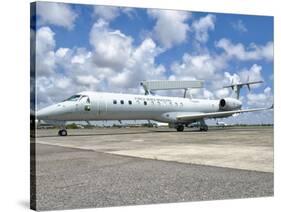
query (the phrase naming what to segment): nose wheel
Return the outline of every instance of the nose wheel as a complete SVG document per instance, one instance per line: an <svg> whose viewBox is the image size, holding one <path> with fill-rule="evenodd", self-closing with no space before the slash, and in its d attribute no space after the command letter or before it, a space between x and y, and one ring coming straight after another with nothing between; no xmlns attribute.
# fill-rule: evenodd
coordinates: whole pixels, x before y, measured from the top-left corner
<svg viewBox="0 0 281 212"><path fill-rule="evenodd" d="M184 126L182 125L180 125L176 127L176 129L178 132L182 132L184 130Z"/></svg>
<svg viewBox="0 0 281 212"><path fill-rule="evenodd" d="M67 130L66 129L62 129L58 131L58 135L61 136L67 136Z"/></svg>

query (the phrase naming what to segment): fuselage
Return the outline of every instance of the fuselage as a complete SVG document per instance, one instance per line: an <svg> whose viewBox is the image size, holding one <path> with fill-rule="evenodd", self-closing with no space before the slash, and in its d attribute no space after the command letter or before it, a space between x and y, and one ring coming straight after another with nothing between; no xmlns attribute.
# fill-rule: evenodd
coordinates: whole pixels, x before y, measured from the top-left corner
<svg viewBox="0 0 281 212"><path fill-rule="evenodd" d="M146 95L129 94L113 93L97 92L82 92L75 95L64 101L42 109L37 112L37 118L45 120L67 121L96 120L154 120L156 121L172 123L177 121L176 117L183 114L204 113L215 112L220 111L220 100L193 99L187 98ZM238 109L241 108L241 104L238 102L234 109Z"/></svg>

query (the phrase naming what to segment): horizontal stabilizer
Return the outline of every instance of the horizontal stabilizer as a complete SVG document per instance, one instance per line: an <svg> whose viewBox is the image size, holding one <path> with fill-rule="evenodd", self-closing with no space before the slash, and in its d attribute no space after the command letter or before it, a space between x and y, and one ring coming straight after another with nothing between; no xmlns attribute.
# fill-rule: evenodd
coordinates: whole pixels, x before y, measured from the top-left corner
<svg viewBox="0 0 281 212"><path fill-rule="evenodd" d="M262 81L247 81L249 82L241 83L232 83L231 85L223 86L223 88L231 88L234 92L236 98L239 99L240 93L241 88L245 85L247 86L249 91L250 91L250 85L255 84L259 84L264 82Z"/></svg>
<svg viewBox="0 0 281 212"><path fill-rule="evenodd" d="M223 86L223 88L230 88L230 86L233 90L234 86L238 86L241 87L245 85L250 86L248 85L263 83L263 81L250 81L252 82L240 83L235 83L227 86Z"/></svg>

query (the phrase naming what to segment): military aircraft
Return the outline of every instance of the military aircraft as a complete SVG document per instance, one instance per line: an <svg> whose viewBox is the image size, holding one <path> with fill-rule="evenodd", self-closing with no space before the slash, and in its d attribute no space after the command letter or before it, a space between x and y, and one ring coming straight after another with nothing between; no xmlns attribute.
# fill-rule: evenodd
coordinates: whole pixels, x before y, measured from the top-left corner
<svg viewBox="0 0 281 212"><path fill-rule="evenodd" d="M195 122L200 122L200 131L207 131L208 127L205 122L206 119L219 118L225 118L239 113L252 112L271 109L274 107L266 108L262 108L242 109L242 103L239 99L240 90L245 84L250 90L250 85L258 83L262 83L262 81L255 81L243 83L233 83L223 88L232 88L234 96L215 100L191 98L190 89L203 88L203 81L167 81L158 80L154 81L142 81L141 84L144 87L145 95L85 91L74 95L58 103L42 109L36 112L36 118L39 120L51 121L56 124L62 126L58 133L61 136L66 136L67 132L65 125L65 121L81 121L104 120L152 120L167 123L181 133L185 127ZM176 97L153 95L154 91L159 90L170 90L173 89L184 89L184 97Z"/></svg>

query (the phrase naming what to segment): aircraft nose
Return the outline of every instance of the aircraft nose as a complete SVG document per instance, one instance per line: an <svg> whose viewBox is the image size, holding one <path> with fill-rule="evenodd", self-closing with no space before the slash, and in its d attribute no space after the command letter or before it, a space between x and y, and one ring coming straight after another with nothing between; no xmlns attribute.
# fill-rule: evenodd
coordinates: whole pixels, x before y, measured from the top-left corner
<svg viewBox="0 0 281 212"><path fill-rule="evenodd" d="M57 105L52 105L42 109L36 112L36 115L37 119L43 119L41 120L47 119L45 120L51 119L49 120L53 119L57 118L55 117L62 114L63 112L62 108L60 104L55 104Z"/></svg>
<svg viewBox="0 0 281 212"><path fill-rule="evenodd" d="M54 112L54 108L53 106L49 106L49 107L44 108L36 112L36 117L39 119L46 119L51 117L52 115L53 117Z"/></svg>

